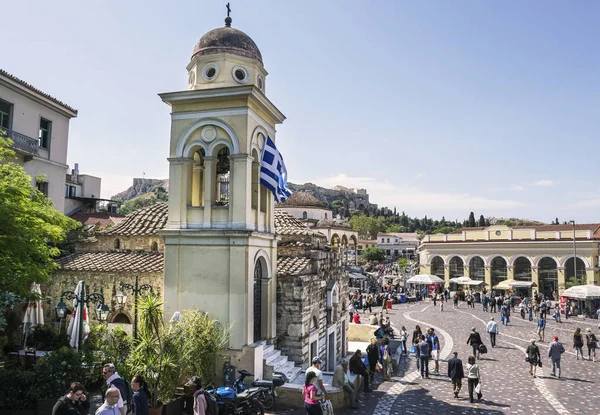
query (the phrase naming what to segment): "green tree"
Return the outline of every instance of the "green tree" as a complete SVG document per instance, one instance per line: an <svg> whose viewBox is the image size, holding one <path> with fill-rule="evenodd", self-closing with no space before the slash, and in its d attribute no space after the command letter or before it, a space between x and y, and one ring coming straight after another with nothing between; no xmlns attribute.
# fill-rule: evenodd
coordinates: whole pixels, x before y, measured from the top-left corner
<svg viewBox="0 0 600 415"><path fill-rule="evenodd" d="M143 196L131 199L122 204L119 210L120 214L126 215L138 209L156 204L157 203L162 202L153 194L149 196Z"/></svg>
<svg viewBox="0 0 600 415"><path fill-rule="evenodd" d="M482 215L480 215L478 226L482 227L486 226L486 222L484 216Z"/></svg>
<svg viewBox="0 0 600 415"><path fill-rule="evenodd" d="M401 258L399 258L397 262L399 269L402 274L404 274L406 268L409 264L409 262L407 258L403 257Z"/></svg>
<svg viewBox="0 0 600 415"><path fill-rule="evenodd" d="M67 217L53 207L52 201L42 193L31 186L31 180L22 167L12 161L16 158L15 152L10 148L13 142L0 131L0 292L12 292L25 295L29 293L32 282L43 283L48 281L52 272L58 267L54 259L62 253L57 245L65 239L68 232L78 227L79 223Z"/></svg>
<svg viewBox="0 0 600 415"><path fill-rule="evenodd" d="M473 212L470 212L469 218L468 221L468 226L471 227L477 227L475 217Z"/></svg>
<svg viewBox="0 0 600 415"><path fill-rule="evenodd" d="M385 226L382 226L378 220L378 219L361 214L350 217L349 223L355 231L359 234L359 238L364 239L368 239L375 238L378 232L385 230Z"/></svg>
<svg viewBox="0 0 600 415"><path fill-rule="evenodd" d="M376 247L372 247L363 250L362 255L366 260L371 261L381 261L385 259L385 252L381 249Z"/></svg>

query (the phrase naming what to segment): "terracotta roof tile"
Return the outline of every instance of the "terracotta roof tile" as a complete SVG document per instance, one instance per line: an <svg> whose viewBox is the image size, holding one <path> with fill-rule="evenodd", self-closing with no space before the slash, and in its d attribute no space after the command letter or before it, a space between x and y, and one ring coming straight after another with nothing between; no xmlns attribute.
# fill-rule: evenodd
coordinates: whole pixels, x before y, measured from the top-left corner
<svg viewBox="0 0 600 415"><path fill-rule="evenodd" d="M71 218L80 222L84 225L92 225L101 228L105 228L109 226L114 226L121 222L125 216L119 214L107 212L99 212L85 213L79 212L72 215Z"/></svg>
<svg viewBox="0 0 600 415"><path fill-rule="evenodd" d="M163 272L164 266L164 258L162 253L152 252L153 253L133 252L92 252L90 253L77 253L58 259L57 262L63 270L78 271L95 271L108 272L112 271L123 272Z"/></svg>
<svg viewBox="0 0 600 415"><path fill-rule="evenodd" d="M156 233L164 228L167 222L168 212L168 207L167 203L158 203L144 208L138 209L126 216L117 226L98 232L100 235L151 235Z"/></svg>
<svg viewBox="0 0 600 415"><path fill-rule="evenodd" d="M301 222L288 213L278 209L275 209L275 223L276 233L280 235L293 235L325 237L321 233L313 231L308 228Z"/></svg>
<svg viewBox="0 0 600 415"><path fill-rule="evenodd" d="M291 276L304 274L307 267L310 264L311 260L310 258L302 257L279 257L277 261L277 271L278 275L291 275Z"/></svg>
<svg viewBox="0 0 600 415"><path fill-rule="evenodd" d="M48 99L70 111L76 114L79 112L77 110L63 102L52 96L40 90L28 83L24 81L9 73L2 69L0 69L0 75L5 77L34 92Z"/></svg>

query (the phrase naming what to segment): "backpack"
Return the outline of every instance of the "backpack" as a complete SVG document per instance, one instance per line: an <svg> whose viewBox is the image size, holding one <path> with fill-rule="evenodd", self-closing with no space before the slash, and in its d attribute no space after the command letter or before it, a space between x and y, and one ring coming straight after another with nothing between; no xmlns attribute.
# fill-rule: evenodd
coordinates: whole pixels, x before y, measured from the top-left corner
<svg viewBox="0 0 600 415"><path fill-rule="evenodd" d="M479 347L479 353L482 354L486 354L488 352L487 348L484 344L480 344Z"/></svg>
<svg viewBox="0 0 600 415"><path fill-rule="evenodd" d="M206 412L205 410L206 415L218 415L219 411L218 405L215 397L211 394L207 392L203 388L194 393L194 408L197 404L197 398L200 394L204 395L206 403Z"/></svg>
<svg viewBox="0 0 600 415"><path fill-rule="evenodd" d="M132 392L129 382L127 382L124 378L120 377L115 379L111 382L111 385L119 389L123 402L127 404L128 408L131 408Z"/></svg>

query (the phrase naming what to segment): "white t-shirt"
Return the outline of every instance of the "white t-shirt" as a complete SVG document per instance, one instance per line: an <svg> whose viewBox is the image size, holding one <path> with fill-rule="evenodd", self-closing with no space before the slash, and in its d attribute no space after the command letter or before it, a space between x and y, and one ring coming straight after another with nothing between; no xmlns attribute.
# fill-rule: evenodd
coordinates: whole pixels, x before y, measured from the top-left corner
<svg viewBox="0 0 600 415"><path fill-rule="evenodd" d="M321 380L322 382L323 378L322 371L313 366L310 366L306 371L306 373L313 372L317 375L317 382L314 383L314 384L318 391L318 394L322 394L324 393L323 390L321 390L318 380Z"/></svg>

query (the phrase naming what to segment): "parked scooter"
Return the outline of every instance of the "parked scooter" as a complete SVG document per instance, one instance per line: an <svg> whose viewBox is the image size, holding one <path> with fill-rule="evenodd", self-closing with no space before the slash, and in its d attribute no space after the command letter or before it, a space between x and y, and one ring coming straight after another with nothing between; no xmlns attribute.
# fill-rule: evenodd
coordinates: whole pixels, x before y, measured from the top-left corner
<svg viewBox="0 0 600 415"><path fill-rule="evenodd" d="M281 372L274 372L272 381L264 380L257 380L252 383L253 388L248 390L259 388L258 398L261 402L266 410L273 408L277 394L276 387L280 386L287 382L288 380L287 376ZM247 377L253 377L254 375L245 370L237 371L241 375L234 381L233 388L238 394L247 390L243 380Z"/></svg>
<svg viewBox="0 0 600 415"><path fill-rule="evenodd" d="M206 391L214 396L217 402L219 409L219 415L264 415L264 407L258 398L260 393L260 388L250 388L238 394L233 388L227 386L216 388L211 384L207 386Z"/></svg>

